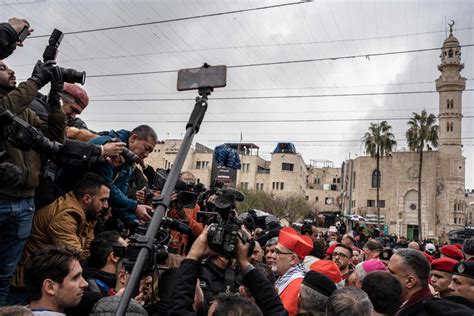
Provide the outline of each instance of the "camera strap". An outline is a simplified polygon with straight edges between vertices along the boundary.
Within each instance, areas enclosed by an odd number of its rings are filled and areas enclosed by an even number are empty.
[[[230,294],[233,293],[235,282],[235,274],[234,270],[232,266],[232,261],[233,260],[229,259],[225,272],[225,278],[226,294]]]

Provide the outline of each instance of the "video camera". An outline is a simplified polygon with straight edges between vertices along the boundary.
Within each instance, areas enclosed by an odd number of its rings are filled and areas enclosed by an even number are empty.
[[[168,217],[162,217],[162,223],[155,237],[153,245],[142,273],[144,275],[152,275],[157,265],[164,265],[169,254],[168,249],[168,244],[170,240],[170,230],[176,230],[184,234],[191,234],[192,230],[189,226],[182,222]],[[140,250],[146,242],[145,235],[149,225],[148,223],[138,225],[133,234],[129,238],[129,242],[128,246],[114,246],[113,251],[115,255],[124,259],[123,265],[127,273],[131,272],[135,264]]]
[[[186,182],[182,180],[178,179],[175,186],[175,191],[177,195],[177,209],[189,208],[193,208],[197,201],[199,195],[198,194],[202,185],[201,186],[194,183]],[[162,191],[170,171],[169,169],[157,169],[153,181],[152,190],[148,190],[145,194],[145,200],[148,202],[145,204],[153,205],[153,199],[156,191]]]
[[[207,217],[207,224],[209,224],[208,239],[208,244],[211,249],[220,254],[228,258],[234,258],[236,249],[238,238],[242,240],[243,243],[248,242],[246,235],[240,233],[241,227],[244,223],[243,221],[239,220],[235,211],[235,201],[242,201],[245,199],[245,195],[238,190],[230,189],[224,189],[226,190],[221,190],[214,203],[212,204],[214,212],[198,212],[198,218],[201,218],[200,213],[204,213]],[[253,252],[255,243],[251,242],[249,250],[249,257]]]
[[[10,143],[13,146],[21,150],[26,151],[32,149],[45,154],[54,156],[57,155],[62,147],[62,144],[50,140],[44,136],[42,132],[38,130],[34,127],[8,110],[7,110],[0,114],[0,124],[3,126],[14,124],[15,126],[14,130],[11,134],[7,136]]]
[[[59,29],[54,29],[49,39],[49,43],[47,45],[43,54],[43,58],[44,62],[51,60],[56,60],[58,52],[58,48],[64,36],[64,35]],[[65,68],[57,67],[60,72],[61,72],[62,76],[64,82],[73,83],[81,83],[82,85],[85,83],[86,75],[86,71],[78,71],[74,69]]]

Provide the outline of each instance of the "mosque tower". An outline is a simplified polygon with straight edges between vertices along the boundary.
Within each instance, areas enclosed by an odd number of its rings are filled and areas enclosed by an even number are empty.
[[[436,89],[439,93],[439,148],[439,157],[437,169],[436,202],[436,231],[438,236],[445,236],[450,230],[462,228],[465,224],[465,205],[464,200],[465,178],[465,159],[462,155],[462,93],[465,88],[466,79],[462,77],[460,71],[465,67],[461,60],[461,47],[458,40],[452,34],[453,21],[451,22],[449,35],[444,42],[441,51],[441,63],[437,69],[442,73],[436,81]]]

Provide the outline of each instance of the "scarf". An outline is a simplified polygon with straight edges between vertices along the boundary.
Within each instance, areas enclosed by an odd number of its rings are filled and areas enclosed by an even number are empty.
[[[275,285],[278,291],[279,296],[289,284],[290,283],[294,280],[298,278],[304,278],[306,271],[303,264],[302,263],[298,263],[292,267],[283,275],[276,281]]]

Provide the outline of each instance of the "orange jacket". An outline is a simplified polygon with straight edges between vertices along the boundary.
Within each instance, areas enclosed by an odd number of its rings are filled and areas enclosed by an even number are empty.
[[[191,228],[193,237],[198,237],[202,232],[204,228],[202,223],[197,222],[197,212],[201,210],[199,206],[196,202],[194,208],[185,208],[186,220],[190,228]],[[171,229],[171,237],[169,245],[169,249],[174,249],[177,254],[182,255],[186,255],[186,250],[189,236],[181,233]],[[171,208],[169,212],[168,211],[168,216],[172,218],[178,219],[180,218],[175,208]]]
[[[280,295],[279,295],[284,307],[288,312],[289,316],[294,316],[297,314],[298,310],[298,296],[300,291],[300,287],[303,280],[303,278],[297,278],[289,283],[287,287],[283,290]]]

